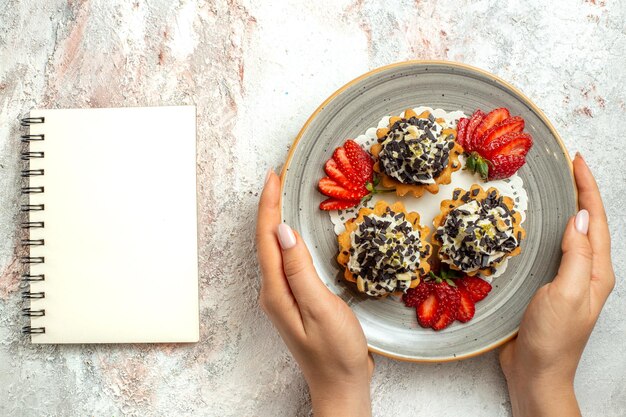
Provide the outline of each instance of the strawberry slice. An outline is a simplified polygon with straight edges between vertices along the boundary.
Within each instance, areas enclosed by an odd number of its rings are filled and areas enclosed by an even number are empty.
[[[505,108],[497,108],[488,113],[477,127],[474,133],[474,143],[476,144],[482,137],[484,133],[496,125],[502,122],[506,119],[510,117],[509,111]]]
[[[330,178],[325,177],[319,180],[318,186],[319,190],[325,195],[336,198],[342,200],[359,200],[363,197],[370,193],[367,189],[362,187],[361,189],[355,191],[346,189],[336,182]]]
[[[453,322],[454,322],[456,316],[456,312],[452,312],[448,309],[443,310],[440,315],[438,320],[430,327],[435,330],[441,330],[447,327]]]
[[[432,291],[422,303],[418,306],[416,310],[417,316],[417,320],[420,325],[425,328],[431,327],[434,323],[438,321],[440,316],[441,312],[439,308],[439,301],[437,295]]]
[[[475,149],[482,154],[483,147],[488,145],[492,141],[499,137],[511,132],[521,132],[524,128],[524,120],[519,115],[514,117],[510,117],[486,131],[475,143]]]
[[[482,151],[483,154],[488,160],[499,154],[518,155],[526,156],[533,143],[532,138],[529,134],[520,132],[510,132],[493,140],[486,145],[483,146]]]
[[[467,129],[470,119],[466,118],[460,118],[457,124],[457,141],[464,149],[466,146],[466,135]]]
[[[333,198],[329,198],[320,203],[319,209],[328,211],[331,210],[341,210],[352,207],[358,205],[360,200],[341,200]]]
[[[346,155],[356,176],[359,180],[358,185],[364,186],[368,182],[372,182],[373,176],[373,168],[374,162],[370,155],[354,141],[348,138],[344,144]]]
[[[450,285],[447,282],[444,281],[434,284],[435,292],[439,301],[439,309],[441,312],[439,319],[431,326],[434,330],[440,330],[450,325],[456,318],[456,314],[460,301],[460,295],[457,288]]]
[[[493,180],[507,178],[513,175],[519,168],[525,164],[525,156],[521,155],[512,155],[498,154],[490,160],[490,166],[488,172],[488,179]]]
[[[407,307],[417,307],[430,295],[431,291],[429,284],[428,286],[422,279],[417,287],[408,289],[407,292],[402,295],[402,299]]]
[[[474,302],[477,302],[485,298],[491,290],[492,286],[486,281],[478,277],[466,276],[462,279],[456,280],[457,287],[464,289],[469,292]]]
[[[461,322],[465,323],[472,319],[475,313],[475,302],[472,297],[469,291],[463,287],[459,287],[459,291],[460,299],[459,306],[457,312],[456,318]]]
[[[475,149],[474,140],[473,141],[475,131],[478,126],[482,121],[486,114],[482,110],[478,109],[473,114],[467,127],[467,130],[465,134],[466,152],[470,152]]]
[[[334,150],[333,157],[340,171],[347,177],[349,181],[355,184],[360,184],[360,177],[353,168],[351,163],[347,155],[346,151],[344,147],[339,147]]]
[[[342,173],[334,159],[330,158],[325,164],[324,169],[327,175],[333,180],[343,187],[347,189],[356,191],[363,187],[362,185],[354,184]]]

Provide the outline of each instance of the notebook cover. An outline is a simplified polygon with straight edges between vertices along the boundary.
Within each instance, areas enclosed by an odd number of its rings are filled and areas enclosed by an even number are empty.
[[[45,140],[30,143],[30,151],[44,151],[44,158],[30,160],[30,169],[44,169],[44,176],[30,178],[31,185],[44,185],[44,193],[29,195],[30,204],[45,204],[45,210],[29,213],[29,221],[45,221],[44,229],[30,229],[30,239],[44,239],[44,246],[30,246],[30,257],[44,256],[44,263],[31,265],[31,274],[45,273],[45,282],[31,283],[31,292],[45,292],[45,298],[31,301],[31,308],[45,310],[45,317],[31,317],[31,327],[45,327],[45,334],[31,334],[32,343],[197,342],[199,337],[198,295],[196,179],[196,112],[193,106],[169,107],[49,110],[33,110],[29,117],[45,117],[45,123],[30,125],[30,134],[45,134]]]

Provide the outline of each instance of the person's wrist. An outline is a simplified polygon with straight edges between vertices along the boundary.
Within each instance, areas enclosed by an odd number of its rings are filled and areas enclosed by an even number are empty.
[[[310,392],[312,403],[313,412],[315,417],[335,416],[339,415],[348,417],[357,416],[371,416],[371,407],[370,388],[369,381],[361,381],[352,383],[330,384],[323,386],[310,385]]]
[[[520,417],[531,416],[536,417],[557,415],[570,416],[575,416],[579,412],[574,390],[573,379],[557,375],[545,375],[528,377],[518,374],[514,376],[507,377],[507,383],[514,417]]]

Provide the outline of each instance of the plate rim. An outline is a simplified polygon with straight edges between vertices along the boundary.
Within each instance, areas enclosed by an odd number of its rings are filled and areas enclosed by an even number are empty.
[[[578,193],[575,182],[572,161],[560,135],[542,110],[518,88],[498,76],[480,68],[460,62],[443,60],[408,60],[393,63],[372,69],[351,80],[339,88],[320,104],[306,121],[292,143],[280,175],[280,193],[279,206],[281,210],[281,222],[283,222],[283,200],[285,179],[299,141],[307,130],[309,126],[323,109],[337,97],[346,90],[357,83],[376,74],[390,69],[408,67],[417,65],[421,66],[434,65],[467,70],[492,79],[511,90],[520,97],[522,102],[532,109],[535,113],[547,127],[557,142],[566,158],[572,182],[571,186],[574,194],[576,209],[579,210]],[[517,336],[519,329],[518,325],[510,334],[480,349],[456,356],[437,358],[417,358],[394,354],[373,347],[367,342],[369,352],[375,353],[399,361],[418,363],[440,363],[457,361],[478,356],[500,347]]]

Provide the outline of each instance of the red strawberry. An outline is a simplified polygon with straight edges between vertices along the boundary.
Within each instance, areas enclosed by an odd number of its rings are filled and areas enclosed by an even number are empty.
[[[466,118],[460,118],[457,124],[457,141],[464,149],[466,146],[466,135],[467,129],[470,119]]]
[[[329,198],[320,203],[319,209],[323,210],[342,210],[348,208],[353,207],[359,204],[359,200],[340,200],[333,198]]]
[[[456,312],[457,311],[453,312],[448,309],[444,309],[441,313],[438,320],[430,327],[435,330],[441,330],[449,326],[455,320],[456,316]]]
[[[471,134],[471,129],[474,121],[480,119],[479,109],[474,113],[465,134],[465,150],[469,155],[466,160],[465,168],[472,172],[479,174],[483,180],[490,180],[506,178],[514,174],[525,162],[525,156],[533,145],[532,137],[526,133],[522,133],[525,124],[524,119],[518,116],[510,117],[508,109],[499,108],[492,111],[482,119]]]
[[[360,179],[359,185],[364,185],[368,182],[372,182],[373,178],[373,168],[374,162],[370,155],[354,141],[348,138],[344,145],[345,152],[353,170],[354,170],[356,175]]]
[[[474,133],[474,143],[476,144],[486,131],[490,129],[501,122],[510,117],[509,111],[505,108],[497,108],[488,113],[477,127]]]
[[[360,177],[353,168],[351,163],[347,155],[344,147],[339,147],[334,150],[333,157],[340,171],[347,177],[349,181],[355,184],[360,184]]]
[[[482,110],[478,109],[474,113],[471,118],[466,130],[465,137],[466,151],[470,152],[474,150],[474,143],[473,139],[475,130],[482,121],[486,114]]]
[[[513,175],[519,168],[525,164],[525,156],[521,155],[497,155],[490,160],[492,166],[489,168],[488,179],[493,180],[507,178]]]
[[[441,312],[439,319],[431,327],[436,330],[440,330],[451,324],[456,318],[456,314],[460,300],[460,296],[457,288],[450,286],[447,282],[444,281],[434,284],[435,292],[439,301],[439,309]]]
[[[461,322],[465,323],[472,319],[475,313],[475,302],[472,297],[469,291],[463,287],[459,286],[459,290],[460,300],[456,318]]]
[[[477,302],[485,298],[491,290],[492,286],[486,281],[478,277],[466,276],[463,279],[456,280],[456,284],[461,288],[467,290],[470,294],[474,302]]]
[[[521,132],[524,128],[524,120],[518,116],[510,117],[486,131],[480,138],[477,138],[476,147],[475,147],[481,154],[481,149],[489,144],[493,140],[501,136],[511,132]]]
[[[406,293],[402,297],[403,301],[407,307],[417,307],[430,295],[431,291],[430,285],[426,284],[426,282],[422,280],[417,287],[408,289]]]
[[[324,169],[327,175],[333,180],[339,184],[343,187],[352,190],[359,190],[363,186],[356,184],[352,183],[340,170],[335,160],[331,158],[325,163]]]
[[[318,186],[319,190],[325,195],[330,197],[334,197],[341,200],[359,200],[370,193],[365,187],[355,191],[346,189],[333,180],[327,177],[326,177],[319,180]]]
[[[501,136],[493,140],[486,145],[483,145],[483,154],[489,159],[490,159],[498,154],[511,155],[526,155],[532,145],[532,138],[528,133],[512,132]]]
[[[439,306],[439,301],[437,296],[433,290],[426,298],[416,309],[418,323],[423,327],[427,328],[432,326],[436,322],[437,322],[441,313]]]

